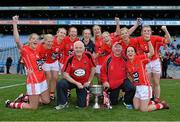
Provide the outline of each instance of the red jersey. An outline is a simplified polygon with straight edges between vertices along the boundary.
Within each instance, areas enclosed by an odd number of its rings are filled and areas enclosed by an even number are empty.
[[[108,56],[103,64],[101,68],[101,72],[100,76],[101,80],[102,83],[107,82],[105,81],[109,82],[110,87],[111,89],[115,89],[122,85],[124,82],[124,81],[127,77],[127,71],[126,71],[127,69],[126,64],[123,58],[121,57],[116,57],[111,53],[112,54]]]
[[[103,39],[100,35],[100,37],[96,37],[95,40],[95,53],[98,53],[99,53],[101,49],[104,42],[103,43]],[[102,65],[103,61],[103,58],[100,56],[98,56],[96,60],[96,62],[98,65]],[[100,54],[98,54],[98,55],[99,55]]]
[[[134,86],[139,85],[145,85],[149,86],[150,85],[150,81],[148,75],[146,71],[146,64],[149,63],[150,60],[146,54],[142,55],[135,55],[133,62],[132,63],[129,59],[127,62],[127,69],[128,75],[132,81],[132,82]]]
[[[65,63],[68,57],[69,56],[73,54],[74,54],[73,48],[74,44],[74,42],[79,41],[79,38],[75,38],[75,40],[71,41],[69,36],[65,37],[65,38],[62,43],[63,57],[63,63]]]
[[[39,56],[37,50],[34,50],[28,46],[24,45],[21,49],[20,52],[24,63],[26,68],[27,68],[28,73],[27,74],[27,78],[26,80],[27,84],[41,83],[42,82],[46,79],[44,73],[44,71],[42,69],[42,65],[43,65],[42,61]]]
[[[115,33],[111,33],[110,36],[112,40],[112,44],[116,43],[114,42],[119,42],[121,39],[120,35],[115,35]]]
[[[70,56],[67,60],[64,66],[63,67],[63,71],[69,74],[72,78],[78,82],[82,83],[83,84],[88,81],[89,77],[90,77],[91,69],[92,68],[96,66],[93,58],[90,53],[86,52],[84,53],[83,54],[81,60],[78,60],[76,56],[74,55]]]
[[[104,51],[103,47],[104,49],[103,45],[104,47],[104,42],[102,36],[98,37],[96,37],[95,40],[95,52],[99,54],[101,52],[102,52],[103,49]],[[115,42],[120,41],[120,36],[115,36],[115,34],[113,33],[110,34],[112,46]],[[97,58],[97,62],[96,60],[97,64],[102,65],[104,62],[105,58],[102,56],[98,56]]]
[[[128,44],[123,41],[120,42],[122,47],[122,55],[125,56],[126,56],[126,49],[130,46],[134,47],[136,50],[137,51],[138,51],[138,43],[136,39],[135,38],[131,38],[130,37],[129,42]],[[137,52],[137,53],[138,53],[139,52]]]
[[[101,48],[98,53],[99,53],[99,55],[103,61],[104,62],[106,58],[112,51],[112,45],[108,45],[105,43],[104,42]]]
[[[60,63],[63,63],[63,47],[62,42],[65,40],[63,40],[59,43],[56,36],[55,38],[54,36],[52,49],[55,54],[56,54],[58,59]]]
[[[45,62],[49,64],[50,63],[54,63],[57,59],[57,54],[53,51],[52,47],[51,49],[45,49],[44,44],[45,43],[42,43],[38,45],[37,50],[39,54],[40,58],[45,60]]]
[[[150,36],[150,40],[154,49],[154,54],[152,58],[151,59],[151,60],[155,60],[159,58],[159,53],[160,47],[165,45],[166,43],[165,42],[165,38],[164,37],[156,36]],[[148,53],[149,52],[148,45],[146,41],[143,40],[145,39],[141,36],[136,38],[138,41],[139,45],[139,49],[138,49],[141,55],[142,54],[145,52]]]

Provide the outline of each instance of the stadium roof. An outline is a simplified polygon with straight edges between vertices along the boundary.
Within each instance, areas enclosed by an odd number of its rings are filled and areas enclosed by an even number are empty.
[[[0,7],[0,10],[51,10],[49,11],[54,10],[180,10],[180,6],[23,6],[25,7],[21,6],[7,6],[5,7]]]
[[[102,6],[106,5],[115,6],[126,5],[130,6],[139,5],[157,5],[180,5],[180,1],[178,0],[86,0],[83,2],[79,0],[35,0],[11,0],[7,1],[1,0],[0,2],[0,6],[32,6]]]

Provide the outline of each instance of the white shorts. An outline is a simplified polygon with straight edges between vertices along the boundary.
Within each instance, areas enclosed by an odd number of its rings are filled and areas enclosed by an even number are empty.
[[[59,63],[61,71],[63,68],[64,64],[60,63]]]
[[[147,73],[159,73],[160,75],[161,71],[161,63],[159,59],[155,59],[157,60],[150,61],[146,66]]]
[[[42,67],[44,71],[59,71],[60,69],[60,67],[58,61],[53,62],[55,63],[44,63]]]
[[[101,67],[103,66],[99,65],[96,65],[96,69],[95,67],[96,71],[96,73],[99,74],[101,73]]]
[[[151,86],[141,85],[140,86],[136,86],[136,88],[135,97],[140,99],[141,100],[147,100],[152,98],[152,87]]]
[[[40,83],[28,84],[26,85],[27,91],[27,95],[39,95],[48,89],[47,82],[45,79],[44,81]]]

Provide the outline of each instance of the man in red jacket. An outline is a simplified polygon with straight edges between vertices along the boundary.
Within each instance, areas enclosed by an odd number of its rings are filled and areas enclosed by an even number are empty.
[[[115,42],[112,47],[112,52],[107,58],[105,62],[102,66],[101,71],[101,82],[102,82],[104,87],[109,88],[110,96],[111,105],[115,105],[118,104],[118,100],[120,89],[122,89],[125,93],[124,99],[124,103],[130,106],[125,106],[128,107],[130,109],[132,109],[132,101],[134,94],[135,90],[128,79],[127,78],[127,73],[126,62],[124,58],[123,58],[121,54],[122,50],[122,47],[119,42]]]

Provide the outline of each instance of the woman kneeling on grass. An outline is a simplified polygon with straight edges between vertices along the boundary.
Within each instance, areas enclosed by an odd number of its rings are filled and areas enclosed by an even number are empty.
[[[37,109],[39,104],[39,103],[48,104],[50,101],[47,83],[44,72],[42,69],[42,63],[39,57],[38,53],[36,49],[38,44],[38,40],[39,36],[36,34],[32,34],[29,36],[28,45],[24,45],[20,42],[19,35],[17,27],[18,20],[18,16],[14,16],[13,19],[13,32],[14,36],[18,49],[19,49],[22,56],[22,58],[25,64],[25,66],[27,70],[27,79],[26,81],[27,95],[29,95],[29,103],[24,103],[26,102],[15,100],[19,102],[17,102],[8,100],[4,103],[7,105],[5,106],[10,108],[27,109]]]
[[[159,103],[155,103],[154,101],[150,101],[150,100],[152,96],[152,90],[151,86],[150,81],[146,72],[145,65],[150,61],[149,59],[153,56],[154,52],[154,50],[150,40],[148,39],[147,39],[149,50],[150,50],[149,53],[142,55],[136,55],[136,51],[134,47],[130,46],[127,48],[126,53],[126,54],[128,58],[127,64],[128,72],[128,76],[132,81],[133,85],[137,86],[136,87],[136,91],[135,95],[133,99],[134,108],[137,110],[139,110],[142,112],[146,112],[161,109],[169,109],[169,108],[168,104],[164,101],[162,101]]]

